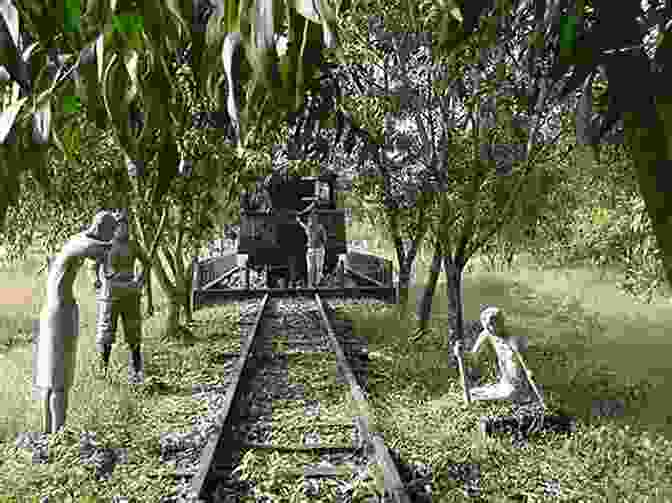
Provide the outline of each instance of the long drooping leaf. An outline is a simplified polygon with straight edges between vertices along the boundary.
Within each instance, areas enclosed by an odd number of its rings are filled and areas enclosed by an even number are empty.
[[[14,102],[0,114],[0,143],[5,143],[11,130],[15,123],[16,117],[20,110],[29,98],[25,97]]]
[[[127,81],[123,67],[118,54],[114,53],[110,59],[103,74],[103,82],[102,95],[108,117],[113,125],[113,132],[119,143],[123,151],[126,152],[132,161],[138,160],[137,154],[134,150],[129,138],[127,121],[128,111],[124,104],[124,95],[126,91]]]
[[[28,81],[27,68],[20,56],[19,25],[19,21],[17,9],[10,0],[0,0],[0,65],[4,66],[11,77],[25,89],[30,89],[30,82]]]
[[[35,144],[40,145],[44,145],[48,143],[51,124],[51,100],[46,100],[33,112],[32,131],[32,139]]]
[[[234,128],[236,144],[241,147],[241,138],[244,133],[241,127],[239,110],[240,98],[235,94],[238,87],[239,71],[240,65],[242,58],[242,37],[239,32],[230,33],[225,39],[222,49],[222,59],[229,89],[229,94],[227,102],[227,111],[231,119]]]

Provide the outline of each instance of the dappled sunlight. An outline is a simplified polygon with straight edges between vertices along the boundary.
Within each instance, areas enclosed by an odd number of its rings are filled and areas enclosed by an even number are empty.
[[[589,270],[541,271],[527,264],[509,272],[488,272],[477,258],[464,276],[465,320],[478,320],[482,304],[496,305],[505,311],[511,330],[530,339],[524,358],[546,398],[549,414],[565,414],[578,418],[579,430],[571,437],[544,435],[517,449],[506,440],[484,439],[478,434],[479,419],[485,416],[502,417],[512,414],[510,403],[464,403],[458,369],[448,366],[448,305],[444,276],[437,286],[429,332],[416,341],[412,339],[416,325],[415,302],[421,298],[431,256],[420,254],[417,267],[417,284],[410,287],[408,317],[401,319],[395,306],[352,306],[341,313],[352,321],[354,331],[368,339],[368,390],[381,433],[407,457],[429,463],[435,472],[433,494],[451,497],[459,491],[459,483],[447,475],[462,463],[479,465],[488,491],[496,491],[504,479],[507,485],[522,491],[550,465],[562,480],[569,492],[585,495],[601,494],[602,488],[586,483],[584,473],[606,473],[605,483],[618,484],[620,467],[634,455],[637,466],[630,479],[663,481],[666,457],[672,451],[658,434],[672,440],[672,408],[665,383],[672,379],[666,330],[672,324],[672,305],[640,306],[616,290],[612,278]],[[206,404],[194,401],[188,388],[195,382],[209,382],[240,348],[239,311],[235,304],[204,309],[195,312],[190,345],[160,339],[163,311],[143,323],[144,352],[148,381],[143,392],[131,391],[125,383],[128,354],[120,327],[110,361],[111,379],[104,381],[95,378],[95,302],[92,278],[84,265],[73,288],[80,308],[81,323],[75,383],[71,391],[70,432],[96,431],[104,444],[127,447],[142,464],[119,466],[119,477],[137,478],[142,469],[160,471],[157,455],[160,435],[170,430],[182,431],[194,416],[204,414]],[[0,442],[10,449],[17,432],[40,429],[39,403],[31,399],[32,344],[25,334],[0,354],[0,370],[5,378],[0,386]],[[13,304],[0,310],[12,332],[30,331],[30,320],[38,317],[44,295],[46,275],[16,271],[8,287],[33,291],[32,301],[19,309]],[[590,414],[594,398],[623,399],[623,416],[596,418]],[[493,382],[497,374],[495,356],[488,352],[469,364],[478,368],[482,383]],[[26,486],[46,475],[35,468],[28,476],[23,461],[13,461],[9,468],[26,476]],[[62,456],[78,456],[77,444],[59,446]],[[391,247],[375,250],[371,239],[368,250],[395,260]],[[165,299],[158,282],[154,282],[154,301],[157,308]],[[645,483],[633,482],[641,492]],[[647,445],[654,445],[660,452],[652,452]]]

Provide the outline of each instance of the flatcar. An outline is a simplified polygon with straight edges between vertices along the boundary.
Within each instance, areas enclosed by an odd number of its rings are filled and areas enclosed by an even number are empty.
[[[279,287],[282,279],[286,285],[289,280],[289,265],[292,260],[296,265],[296,279],[305,281],[307,275],[306,252],[307,239],[304,230],[296,221],[296,216],[301,214],[304,222],[308,212],[315,204],[320,223],[326,228],[327,238],[324,266],[327,274],[337,266],[339,255],[347,253],[345,218],[345,210],[337,209],[336,196],[336,175],[327,174],[317,177],[303,177],[283,175],[275,175],[266,179],[264,184],[251,193],[245,192],[241,197],[240,230],[237,253],[248,257],[247,267],[259,271],[265,270],[267,274],[268,287]]]

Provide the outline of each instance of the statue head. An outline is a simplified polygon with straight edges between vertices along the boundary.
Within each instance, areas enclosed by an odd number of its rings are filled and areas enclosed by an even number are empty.
[[[117,220],[111,212],[105,210],[96,213],[91,224],[86,232],[87,236],[104,241],[110,241],[114,234],[117,224]]]
[[[121,210],[116,214],[117,224],[114,236],[115,238],[126,242],[129,238],[129,225],[127,211],[125,210]]]
[[[483,329],[493,334],[501,337],[504,336],[504,313],[498,307],[490,306],[484,309],[481,313],[480,319]]]

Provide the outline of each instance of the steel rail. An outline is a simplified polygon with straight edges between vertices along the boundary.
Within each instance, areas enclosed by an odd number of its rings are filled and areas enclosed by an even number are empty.
[[[202,452],[197,472],[191,480],[190,491],[192,495],[207,502],[210,487],[217,477],[226,472],[217,466],[218,451],[229,441],[227,452],[246,447],[291,451],[299,450],[326,451],[332,450],[341,451],[362,448],[367,455],[374,455],[378,465],[382,469],[385,495],[391,498],[394,503],[411,503],[398,471],[380,434],[371,430],[372,416],[365,393],[358,383],[353,370],[337,338],[320,293],[313,291],[314,299],[318,307],[329,345],[336,356],[337,366],[349,385],[357,410],[354,420],[361,442],[361,446],[321,446],[317,448],[310,448],[295,446],[280,447],[246,442],[238,442],[234,445],[229,430],[233,411],[237,410],[234,406],[242,390],[241,383],[245,380],[250,362],[253,358],[264,313],[272,293],[267,293],[263,298],[254,322],[252,332],[240,354],[239,363],[231,385],[227,392],[223,408],[217,417],[215,430],[210,436]],[[320,466],[304,470],[306,476],[337,476],[336,472],[324,473]]]
[[[228,433],[226,426],[232,414],[234,404],[241,390],[240,385],[246,375],[251,357],[254,353],[254,349],[261,324],[260,323],[271,295],[266,294],[263,298],[254,323],[254,329],[240,353],[239,362],[230,387],[227,391],[223,408],[217,417],[215,431],[211,433],[201,454],[198,471],[191,481],[190,487],[191,493],[200,498],[204,497],[211,474],[214,467],[218,447]]]
[[[410,499],[398,471],[380,434],[371,430],[372,416],[364,390],[360,386],[335,334],[319,293],[315,293],[315,297],[325,329],[328,334],[328,340],[332,350],[336,355],[338,368],[350,386],[352,396],[356,402],[359,414],[356,418],[362,438],[368,445],[367,452],[373,450],[378,464],[382,470],[386,495],[390,496],[395,503],[410,503]]]

